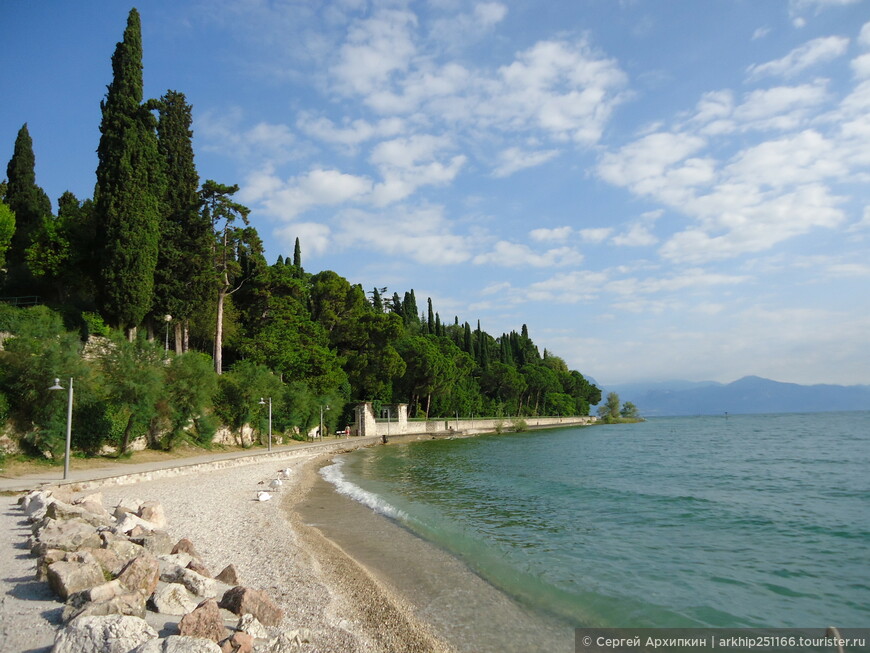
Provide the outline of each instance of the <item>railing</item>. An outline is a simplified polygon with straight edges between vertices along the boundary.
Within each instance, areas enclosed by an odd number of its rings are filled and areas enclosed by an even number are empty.
[[[33,306],[41,304],[41,298],[38,296],[21,296],[19,297],[0,297],[0,302],[7,303],[16,306]]]

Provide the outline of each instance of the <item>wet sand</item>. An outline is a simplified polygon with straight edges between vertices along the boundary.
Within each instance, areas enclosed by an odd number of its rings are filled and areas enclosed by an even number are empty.
[[[336,553],[346,556],[366,570],[391,597],[421,622],[428,625],[435,637],[461,653],[495,653],[535,651],[570,652],[574,650],[574,632],[569,626],[535,613],[512,599],[477,575],[459,560],[435,545],[421,539],[399,524],[340,494],[315,471],[326,463],[319,461],[305,466],[303,484],[306,492],[291,508],[290,518],[297,524],[300,532],[314,532],[333,544]],[[359,597],[364,605],[367,597]]]

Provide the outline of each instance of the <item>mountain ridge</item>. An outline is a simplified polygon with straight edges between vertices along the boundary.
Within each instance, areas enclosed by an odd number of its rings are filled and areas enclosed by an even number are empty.
[[[640,383],[614,385],[605,389],[603,393],[616,392],[623,402],[630,401],[636,405],[641,415],[647,417],[709,414],[742,414],[870,410],[870,385],[850,385],[821,384],[805,385],[777,381],[753,375],[749,375],[727,384],[712,381],[694,382],[677,380],[644,384]]]

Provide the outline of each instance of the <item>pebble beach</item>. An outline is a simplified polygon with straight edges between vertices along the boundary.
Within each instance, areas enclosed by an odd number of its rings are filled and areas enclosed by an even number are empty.
[[[313,453],[284,461],[272,461],[101,488],[103,506],[110,507],[125,499],[156,501],[162,505],[168,521],[167,531],[173,539],[188,538],[194,542],[207,567],[215,572],[233,563],[243,584],[266,592],[284,611],[286,628],[307,629],[311,634],[300,650],[361,652],[422,651],[450,651],[398,596],[318,531],[302,522],[295,510],[315,480],[317,467],[330,455]],[[44,584],[34,580],[36,559],[28,554],[27,538],[30,529],[13,496],[6,496],[0,516],[0,546],[3,550],[0,566],[0,631],[4,651],[50,652],[63,605]],[[269,487],[283,469],[290,471],[280,488]],[[162,636],[172,633],[173,624],[156,624]],[[272,500],[258,501],[257,492],[268,489]]]

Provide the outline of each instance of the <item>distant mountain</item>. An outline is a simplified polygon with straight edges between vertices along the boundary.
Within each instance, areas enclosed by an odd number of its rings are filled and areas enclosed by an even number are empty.
[[[647,417],[729,413],[734,414],[870,410],[870,386],[806,385],[779,382],[755,376],[747,376],[731,383],[673,381],[650,384],[628,384],[604,388],[603,393],[615,391],[622,401],[631,401],[637,406],[641,415]]]

